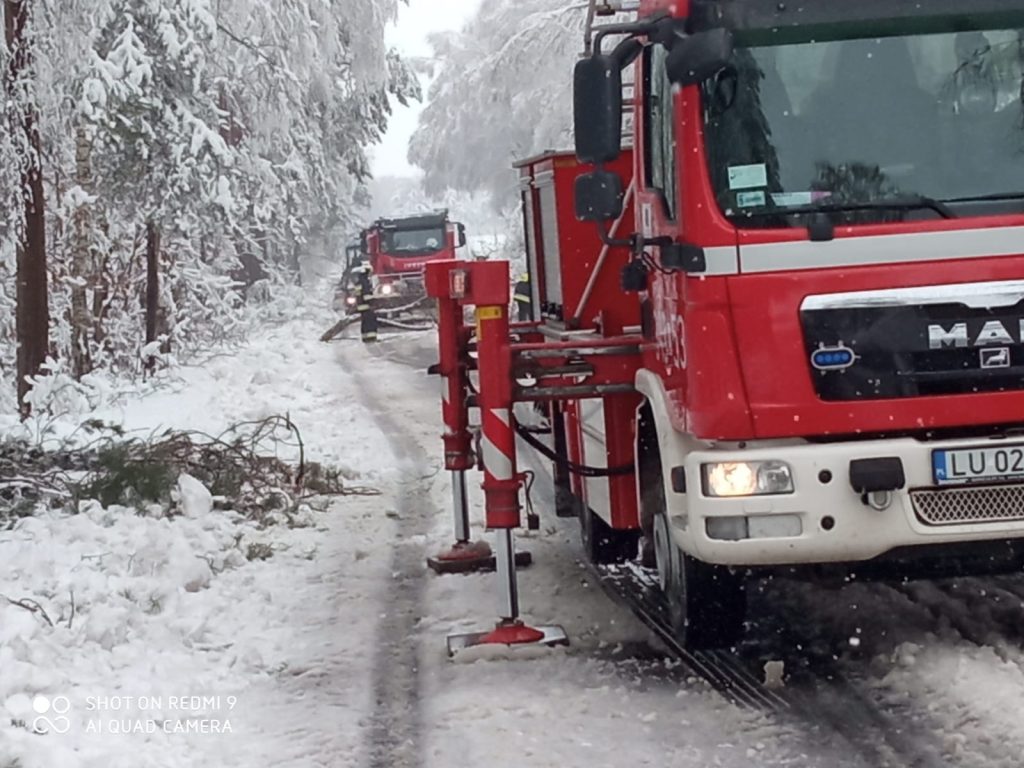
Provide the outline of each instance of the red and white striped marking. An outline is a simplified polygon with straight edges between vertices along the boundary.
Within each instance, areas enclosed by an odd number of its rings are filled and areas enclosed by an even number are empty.
[[[511,425],[511,414],[509,408],[491,408],[483,411],[482,418],[482,432],[481,449],[485,473],[495,480],[512,480],[514,475],[515,443],[514,432]]]

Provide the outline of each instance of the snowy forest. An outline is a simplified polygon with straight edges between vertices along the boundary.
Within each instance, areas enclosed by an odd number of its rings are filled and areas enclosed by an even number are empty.
[[[306,262],[368,218],[371,204],[369,151],[386,130],[393,106],[424,98],[426,107],[409,149],[409,159],[424,172],[418,186],[378,184],[376,213],[450,206],[479,229],[519,237],[512,159],[568,142],[569,79],[561,77],[578,51],[583,15],[578,6],[551,0],[484,3],[464,29],[433,35],[429,60],[405,60],[384,44],[385,27],[396,19],[400,0],[317,0],[272,4],[242,0],[71,0],[49,3],[5,1],[5,43],[0,52],[8,129],[0,137],[0,202],[0,408],[10,411],[16,394],[23,414],[31,407],[30,379],[43,373],[79,382],[98,370],[137,376],[171,353],[179,359],[245,327],[246,312],[280,286],[302,280]]]
[[[419,97],[418,80],[397,55],[383,46],[384,29],[398,11],[398,0],[306,0],[279,4],[234,0],[69,0],[56,3],[5,1],[6,44],[0,51],[8,129],[0,134],[0,225],[0,405],[9,406],[17,374],[22,397],[28,389],[24,377],[45,373],[82,379],[99,368],[136,372],[160,351],[183,354],[233,331],[245,304],[264,299],[274,286],[301,279],[304,258],[337,228],[343,228],[367,206],[368,148],[385,131],[393,99],[400,103]]]

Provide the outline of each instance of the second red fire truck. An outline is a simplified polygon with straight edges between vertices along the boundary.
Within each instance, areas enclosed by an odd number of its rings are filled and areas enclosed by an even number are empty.
[[[361,232],[358,243],[350,245],[346,250],[345,269],[336,294],[336,301],[349,312],[357,312],[361,272],[365,271],[372,291],[369,298],[374,310],[385,318],[404,314],[417,309],[424,302],[423,271],[426,264],[436,261],[455,259],[458,249],[466,244],[465,227],[460,223],[451,221],[446,210],[433,213],[394,218],[381,218]]]

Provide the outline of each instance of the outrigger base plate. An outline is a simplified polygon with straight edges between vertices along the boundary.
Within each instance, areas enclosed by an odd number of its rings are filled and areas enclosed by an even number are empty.
[[[497,567],[496,559],[487,543],[468,542],[455,544],[450,550],[439,555],[427,558],[427,563],[429,568],[441,575],[483,572],[494,572]],[[517,568],[529,567],[532,563],[532,556],[530,552],[521,551],[515,553],[515,562]]]
[[[446,640],[447,650],[449,657],[455,656],[460,651],[475,647],[503,645],[510,647],[545,646],[569,646],[568,635],[562,627],[556,625],[535,627],[528,626],[519,621],[502,621],[494,629],[487,631],[456,634],[449,635]]]

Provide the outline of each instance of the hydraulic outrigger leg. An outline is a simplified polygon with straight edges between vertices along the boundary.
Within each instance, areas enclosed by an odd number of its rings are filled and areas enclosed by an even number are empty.
[[[451,473],[453,499],[455,542],[448,550],[428,559],[428,566],[438,573],[463,573],[493,568],[494,560],[488,543],[471,541],[468,496],[466,482],[466,470],[473,467],[472,440],[469,430],[467,397],[469,385],[467,362],[460,353],[469,337],[463,326],[461,307],[452,301],[438,300],[439,349],[440,359],[435,371],[443,377],[443,418],[446,430],[443,438],[445,447],[445,466]]]
[[[512,405],[512,374],[508,311],[509,297],[508,263],[503,262],[447,262],[427,265],[427,291],[438,300],[441,353],[440,373],[446,376],[445,362],[462,357],[458,351],[444,348],[453,341],[460,343],[462,305],[476,306],[479,391],[477,401],[481,416],[480,452],[484,473],[483,486],[487,528],[496,532],[496,560],[501,596],[500,617],[495,629],[449,636],[447,645],[450,656],[460,649],[482,645],[567,644],[567,637],[563,629],[555,626],[534,628],[524,624],[519,617],[514,529],[520,525],[519,491],[524,477],[516,471],[516,449]],[[446,447],[452,438],[449,434],[445,436]],[[452,394],[450,385],[445,396]]]

